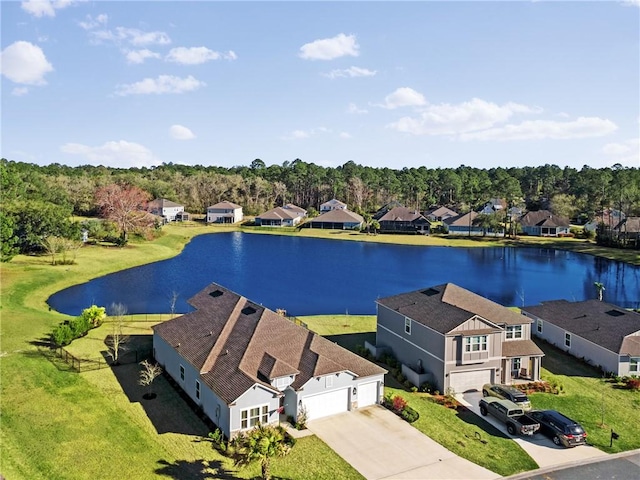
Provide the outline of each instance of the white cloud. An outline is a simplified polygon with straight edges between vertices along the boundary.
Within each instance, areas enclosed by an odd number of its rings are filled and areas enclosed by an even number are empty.
[[[14,87],[12,91],[12,95],[17,96],[21,96],[26,95],[29,91],[30,90],[26,87]]]
[[[329,78],[335,79],[341,77],[358,77],[375,76],[378,71],[372,70],[374,71],[358,67],[353,66],[347,69],[335,69],[330,72],[323,75]]]
[[[17,41],[4,49],[0,54],[0,67],[4,76],[16,83],[30,85],[42,85],[47,84],[43,76],[47,73],[53,71],[53,67],[48,61],[44,53],[40,47],[25,41]]]
[[[87,15],[85,21],[78,22],[78,25],[85,30],[90,30],[106,24],[108,21],[108,14],[100,14],[94,18],[91,15]]]
[[[44,16],[55,17],[55,10],[63,9],[73,4],[74,2],[70,0],[26,0],[21,3],[21,8],[28,13],[36,17],[42,17]]]
[[[619,163],[625,166],[640,168],[640,138],[634,138],[621,143],[612,143],[606,144],[601,151],[611,159],[611,165]]]
[[[368,113],[368,110],[359,108],[357,106],[355,103],[349,103],[348,107],[347,108],[347,113],[352,114],[364,114]]]
[[[172,125],[169,129],[169,133],[172,138],[178,140],[189,140],[195,138],[195,136],[192,131],[188,128],[181,125],[175,124],[177,125]]]
[[[187,65],[192,65],[201,64],[209,61],[221,59],[234,60],[238,57],[233,51],[222,53],[214,51],[203,46],[201,47],[190,47],[192,48],[180,47],[174,48],[170,50],[165,59],[167,61]]]
[[[118,85],[116,89],[116,95],[123,96],[137,94],[179,94],[196,90],[201,87],[206,86],[206,83],[198,80],[192,76],[184,78],[168,75],[160,75],[157,79],[150,78],[146,78],[138,82],[131,84]]]
[[[357,44],[355,35],[347,35],[341,33],[332,38],[320,39],[304,45],[300,48],[299,56],[304,59],[315,60],[330,60],[345,56],[359,56],[359,45]]]
[[[118,44],[125,42],[135,46],[160,45],[166,45],[171,43],[170,37],[164,32],[157,31],[147,32],[136,29],[121,27],[116,27],[115,30],[96,30],[90,32],[91,37],[97,42],[112,42]]]
[[[161,58],[160,54],[147,49],[142,49],[140,50],[125,50],[125,56],[128,63],[135,64],[142,64],[146,59],[151,58]]]
[[[594,117],[580,117],[572,121],[562,121],[544,120],[526,121],[519,124],[511,124],[476,132],[464,133],[459,138],[464,141],[473,140],[489,141],[493,140],[500,141],[541,139],[570,139],[596,137],[604,136],[613,132],[618,128],[611,120]]]
[[[343,139],[350,139],[353,137],[347,132],[341,132],[339,135],[340,138]]]
[[[640,7],[640,0],[623,0],[622,3],[623,5],[627,6],[631,6]]]
[[[295,130],[286,135],[281,138],[287,140],[297,140],[309,138],[318,134],[327,133],[331,132],[331,130],[325,127],[317,127],[319,128],[314,128],[306,130]]]
[[[90,164],[129,168],[130,167],[150,167],[161,163],[153,154],[149,149],[137,143],[122,140],[118,141],[110,141],[105,143],[101,146],[93,147],[77,143],[69,143],[65,144],[60,147],[61,152],[70,154],[83,156]]]
[[[411,88],[407,87],[402,87],[397,89],[386,97],[384,103],[376,105],[389,109],[393,109],[406,106],[421,106],[427,103],[423,95]]]
[[[485,130],[497,124],[504,123],[516,113],[539,113],[543,110],[538,107],[531,107],[511,102],[501,105],[475,98],[470,101],[454,105],[448,104],[428,105],[422,110],[418,117],[405,117],[387,126],[398,131],[418,135],[453,135],[480,130]]]

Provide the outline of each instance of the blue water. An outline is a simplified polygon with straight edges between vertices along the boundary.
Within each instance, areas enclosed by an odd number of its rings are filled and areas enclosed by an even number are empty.
[[[597,297],[596,280],[605,284],[604,301],[624,307],[640,308],[640,267],[576,253],[540,248],[462,248],[405,246],[291,237],[287,236],[246,234],[237,232],[198,236],[193,239],[178,257],[122,271],[58,292],[49,298],[48,303],[53,309],[74,316],[92,304],[108,307],[115,303],[122,303],[129,313],[167,313],[171,311],[171,297],[176,294],[175,312],[184,313],[193,309],[186,301],[213,281],[271,309],[283,308],[291,315],[329,314],[333,313],[374,314],[377,298],[448,282],[454,283],[506,306],[534,305],[544,300],[563,299],[578,301]]]

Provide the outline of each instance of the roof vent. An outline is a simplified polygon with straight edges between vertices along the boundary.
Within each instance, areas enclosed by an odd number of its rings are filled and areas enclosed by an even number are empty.
[[[241,311],[243,315],[250,315],[256,313],[256,309],[250,306],[243,308],[242,311]]]
[[[626,314],[625,313],[621,311],[613,309],[606,312],[605,313],[611,316],[616,317],[622,316]]]
[[[421,293],[427,296],[431,296],[436,295],[440,292],[433,288],[428,288],[430,289],[424,290]]]
[[[215,298],[220,296],[224,294],[223,293],[221,290],[215,290],[209,293],[210,296]]]

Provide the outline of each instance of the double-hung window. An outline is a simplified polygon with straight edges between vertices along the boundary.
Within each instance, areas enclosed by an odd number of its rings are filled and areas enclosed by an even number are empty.
[[[268,405],[262,405],[264,406],[255,407],[247,409],[241,411],[241,428],[246,429],[251,428],[259,424],[267,424],[269,420]]]
[[[185,371],[184,366],[180,365],[179,369],[180,375],[180,380],[183,381],[185,380]]]
[[[405,333],[409,335],[411,335],[411,321],[410,319],[405,317]]]
[[[537,331],[538,333],[542,333],[543,331],[543,321],[539,319],[537,321]]]
[[[506,329],[506,339],[521,339],[522,337],[522,325],[509,325]]]
[[[565,347],[570,348],[571,346],[571,334],[569,333],[565,333]]]
[[[466,353],[483,351],[487,351],[487,335],[481,335],[477,336],[464,337],[464,350]]]
[[[631,357],[630,359],[629,368],[629,372],[633,374],[637,374],[640,373],[640,357]]]
[[[197,399],[200,399],[201,387],[201,385],[199,381],[197,379],[195,382],[195,394]]]

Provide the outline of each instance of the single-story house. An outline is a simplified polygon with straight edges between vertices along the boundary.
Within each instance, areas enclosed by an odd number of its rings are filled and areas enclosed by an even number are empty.
[[[160,216],[167,222],[171,222],[176,220],[176,216],[183,212],[184,212],[184,206],[169,200],[162,198],[157,198],[147,204],[147,211],[154,215]]]
[[[402,365],[402,370],[406,377],[415,384],[427,381],[440,391],[461,393],[470,390],[481,390],[484,383],[509,383],[518,378],[526,378],[533,381],[539,381],[542,352],[531,339],[531,324],[528,318],[483,297],[451,283],[447,283],[424,289],[383,298],[377,300],[377,326],[375,354],[390,350]]]
[[[404,207],[404,205],[394,199],[379,209],[375,214],[373,214],[372,218],[378,220],[391,210],[394,208],[399,207]]]
[[[479,226],[473,225],[473,222],[479,214],[474,211],[470,211],[470,212],[453,217],[444,220],[444,224],[450,234],[465,235],[483,235],[484,233],[483,229]]]
[[[570,223],[568,219],[554,214],[547,210],[539,210],[537,211],[530,211],[523,215],[519,220],[524,234],[535,236],[561,236],[569,233],[570,229]]]
[[[288,204],[282,207],[277,207],[261,214],[255,218],[256,224],[262,226],[274,226],[278,227],[287,226],[297,226],[307,215],[307,211],[293,204]]]
[[[354,229],[358,229],[362,227],[364,220],[362,216],[352,211],[339,209],[335,209],[326,212],[312,219],[305,224],[312,228],[331,229],[342,229],[347,230]]]
[[[596,231],[599,225],[602,224],[607,227],[612,228],[617,225],[626,217],[624,213],[619,210],[611,208],[608,208],[598,214],[590,221],[584,225],[584,229],[590,231]]]
[[[640,314],[608,303],[593,299],[588,301],[572,302],[561,300],[543,302],[539,305],[523,307],[522,313],[531,319],[533,334],[579,358],[602,369],[604,373],[611,372],[621,376],[630,375],[640,375]]]
[[[440,206],[429,210],[424,213],[424,216],[428,219],[432,221],[444,221],[450,218],[456,217],[460,214],[444,206]]]
[[[335,210],[347,210],[347,206],[346,203],[344,203],[336,199],[332,199],[320,205],[320,211],[321,213],[330,211]]]
[[[402,206],[398,206],[391,209],[378,220],[380,225],[380,231],[385,232],[411,232],[425,234],[429,234],[431,222],[418,212]]]
[[[383,395],[385,369],[302,327],[268,309],[216,284],[212,284],[188,300],[197,310],[153,326],[153,354],[155,359],[180,387],[222,431],[228,439],[259,424],[279,423],[281,413],[296,418],[303,410],[311,420],[379,403]]]
[[[505,210],[507,206],[506,200],[498,198],[492,198],[484,205],[480,213],[487,214],[493,214]]]
[[[206,219],[207,223],[227,223],[231,224],[241,222],[243,219],[243,209],[241,206],[229,201],[223,201],[207,207],[207,215]]]

